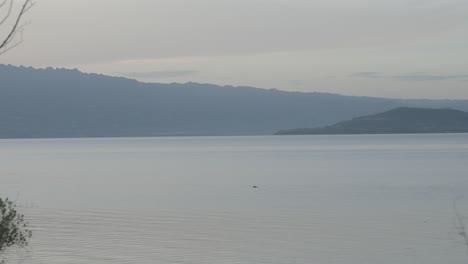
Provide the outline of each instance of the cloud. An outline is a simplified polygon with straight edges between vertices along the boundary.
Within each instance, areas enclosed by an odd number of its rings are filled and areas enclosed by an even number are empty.
[[[123,64],[147,64],[166,63],[188,63],[200,61],[205,61],[214,58],[217,56],[175,56],[173,57],[169,57],[151,58],[133,59],[119,60],[118,63]]]
[[[198,73],[197,71],[189,70],[175,70],[173,71],[160,71],[140,72],[133,72],[125,74],[127,76],[133,78],[142,78],[152,79],[173,78],[186,76],[193,75]]]
[[[440,75],[420,74],[408,74],[404,75],[400,75],[392,76],[392,78],[398,79],[404,81],[433,81],[448,80],[459,79],[468,78],[468,74],[460,75]]]
[[[402,81],[436,81],[451,80],[464,79],[468,78],[468,74],[448,75],[440,75],[428,74],[421,72],[411,73],[399,75],[387,75],[377,72],[359,72],[351,75],[353,77],[357,77],[373,79],[385,78],[386,79],[394,79]]]
[[[378,72],[360,72],[350,75],[353,77],[354,77],[372,78],[373,79],[377,78],[381,78],[385,77],[383,76]]]

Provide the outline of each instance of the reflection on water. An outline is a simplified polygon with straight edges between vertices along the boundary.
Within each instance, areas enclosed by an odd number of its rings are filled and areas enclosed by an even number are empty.
[[[452,203],[456,196],[468,193],[468,180],[466,176],[468,156],[468,135],[341,136],[283,137],[237,137],[106,139],[16,140],[0,140],[0,193],[17,199],[34,229],[33,243],[25,263],[342,263],[466,263],[468,257],[453,225]],[[459,201],[460,212],[468,211],[468,198]]]

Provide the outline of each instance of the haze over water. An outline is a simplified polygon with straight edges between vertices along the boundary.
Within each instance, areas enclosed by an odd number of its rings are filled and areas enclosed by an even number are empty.
[[[435,135],[392,135],[269,137],[214,137],[17,140],[0,140],[0,194],[16,198],[34,230],[30,252],[22,254],[27,263],[280,263],[380,264],[433,263],[466,263],[468,256],[454,225],[453,203],[456,199],[460,212],[468,216],[468,182],[466,175],[468,156],[468,134]]]

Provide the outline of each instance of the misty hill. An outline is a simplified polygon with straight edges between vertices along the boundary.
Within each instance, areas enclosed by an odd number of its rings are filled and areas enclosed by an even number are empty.
[[[468,132],[468,113],[462,111],[451,109],[435,109],[415,108],[401,107],[383,113],[355,118],[351,120],[342,122],[329,126],[317,128],[287,130],[278,132],[279,135],[293,135],[316,134],[383,134],[406,133],[461,133]]]
[[[130,136],[185,135],[240,135],[271,134],[278,130],[296,127],[315,127],[327,125],[360,116],[383,111],[402,106],[427,107],[448,107],[468,111],[468,101],[460,100],[401,100],[377,98],[345,96],[323,93],[311,93],[289,92],[248,87],[219,86],[207,84],[192,83],[178,84],[144,83],[125,78],[83,73],[77,70],[45,68],[41,69],[0,65],[0,138],[63,137],[99,137]]]

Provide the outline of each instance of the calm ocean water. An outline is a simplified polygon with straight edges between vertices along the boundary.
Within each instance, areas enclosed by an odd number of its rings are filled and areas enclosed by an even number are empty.
[[[468,216],[468,134],[444,135],[381,135],[343,136],[143,138],[99,139],[0,140],[0,194],[15,199],[35,232],[29,249],[10,252],[12,258],[19,257],[27,263],[103,263],[164,263],[217,264],[244,263],[287,264],[292,263],[345,264],[468,263],[468,255],[455,226],[453,205],[456,200],[460,213]]]

